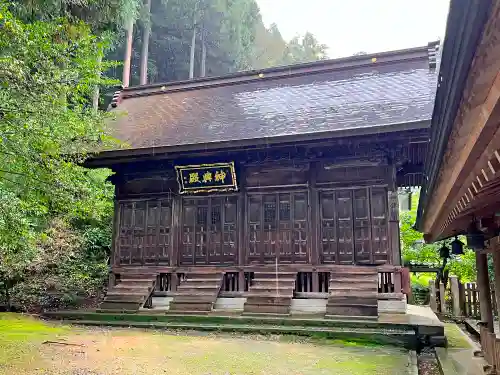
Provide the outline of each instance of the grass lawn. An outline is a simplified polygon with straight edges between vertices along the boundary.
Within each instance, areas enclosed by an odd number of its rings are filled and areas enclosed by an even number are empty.
[[[202,334],[193,332],[179,332],[127,329],[107,329],[74,327],[49,324],[28,317],[12,314],[0,314],[0,374],[31,375],[51,374],[78,375],[156,375],[160,374],[179,375],[206,375],[248,374],[285,375],[317,375],[321,374],[338,375],[405,375],[407,370],[408,356],[406,351],[391,347],[373,346],[369,347],[339,342],[324,342],[320,344],[301,339],[272,337]]]

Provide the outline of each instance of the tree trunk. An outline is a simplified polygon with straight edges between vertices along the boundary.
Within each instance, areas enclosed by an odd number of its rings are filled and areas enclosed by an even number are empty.
[[[143,85],[147,84],[147,79],[148,57],[148,53],[149,43],[151,28],[151,18],[150,14],[151,8],[151,0],[145,0],[146,4],[146,9],[148,20],[144,25],[142,45],[141,54],[140,77],[140,84]]]
[[[130,19],[127,29],[127,35],[125,53],[124,57],[123,70],[123,76],[122,81],[123,87],[128,87],[130,83],[130,77],[131,63],[132,51],[133,35],[134,21]]]
[[[98,85],[96,85],[94,89],[92,101],[92,107],[95,112],[99,111],[98,110],[99,100],[100,90]],[[100,79],[101,73],[101,72],[102,52],[103,51],[99,51],[99,54],[97,60],[98,66],[97,71],[97,75]]]
[[[201,47],[202,47],[201,66],[201,70],[200,75],[201,77],[205,77],[206,75],[206,52],[207,54],[206,48],[205,33],[203,30],[202,34]]]
[[[189,75],[189,79],[193,79],[194,77],[195,52],[196,42],[196,34],[197,30],[196,23],[196,14],[197,12],[196,5],[194,10],[193,17],[193,31],[191,43],[190,56],[190,64]]]

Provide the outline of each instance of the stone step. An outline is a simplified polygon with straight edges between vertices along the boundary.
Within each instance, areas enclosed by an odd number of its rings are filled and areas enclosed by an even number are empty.
[[[215,303],[216,300],[216,296],[206,295],[177,295],[176,297],[175,295],[175,303]],[[174,302],[172,299],[171,303]]]
[[[195,297],[210,296],[210,297],[215,299],[219,293],[207,291],[202,291],[198,290],[194,291],[190,290],[178,290],[174,292],[170,292],[169,295],[174,297],[174,298],[178,296],[191,296]]]
[[[260,296],[247,296],[247,298],[246,303],[251,304],[261,304],[259,303],[266,304],[287,305],[291,305],[291,297],[287,297],[283,296],[282,297],[272,296],[264,296],[258,295]]]
[[[378,301],[376,296],[368,297],[370,298],[362,297],[342,296],[338,296],[336,297],[332,297],[328,299],[327,304],[332,304],[330,305],[339,304],[368,304],[376,306],[378,305]]]
[[[99,310],[121,310],[119,311],[128,310],[132,310],[137,311],[143,303],[141,302],[117,301],[112,301],[114,300],[108,301],[104,300],[99,306]]]
[[[359,304],[355,305],[349,304],[336,304],[332,305],[329,303],[326,308],[326,315],[343,316],[378,316],[378,310],[377,305],[373,305],[367,304],[368,305]]]
[[[377,299],[377,291],[373,291],[359,290],[353,289],[355,290],[329,290],[329,298],[344,297],[370,298],[371,298]]]
[[[121,283],[114,286],[109,290],[129,291],[134,291],[147,293],[147,292],[152,290],[154,286],[137,285],[127,284],[123,284]]]
[[[218,289],[220,288],[220,284],[209,283],[199,284],[188,281],[183,283],[182,283],[178,286],[178,290],[185,289],[201,290],[208,289]]]
[[[124,301],[135,302],[139,302],[139,303],[144,301],[147,299],[148,295],[138,294],[125,294],[107,293],[105,297],[104,296],[104,301],[108,302],[113,301]]]
[[[172,301],[170,304],[169,311],[211,311],[213,307],[213,303],[211,302],[181,302],[177,303],[176,301]]]
[[[258,291],[252,289],[244,294],[248,298],[293,298],[294,292],[293,290],[284,290],[280,291],[277,295],[276,291],[266,291],[262,290]]]
[[[153,280],[156,279],[157,275],[156,273],[126,273],[121,275],[121,278],[130,279],[149,279]]]
[[[144,322],[130,321],[126,320],[114,321],[76,320],[75,324],[94,326],[106,326],[127,327],[188,330],[212,332],[230,332],[253,333],[282,334],[288,334],[304,336],[321,336],[331,339],[349,339],[349,341],[364,343],[367,341],[383,343],[414,350],[417,344],[415,333],[413,329],[385,329],[330,327],[316,327],[289,325],[283,325],[235,324],[221,324],[178,322],[162,322],[158,321]],[[247,313],[248,318],[255,316],[259,318],[274,317],[280,320],[287,314],[283,314]],[[205,318],[206,314],[196,311],[191,312],[183,312],[183,315],[201,315]],[[363,320],[368,323],[372,321],[371,317],[359,317],[359,320]],[[168,311],[166,315],[172,315]]]
[[[119,284],[126,285],[130,285],[147,286],[154,285],[155,281],[156,280],[140,279],[120,279],[120,282],[116,285],[121,285]]]
[[[266,303],[252,304],[247,301],[244,306],[244,313],[259,313],[284,314],[288,315],[290,312],[290,305],[264,304]]]

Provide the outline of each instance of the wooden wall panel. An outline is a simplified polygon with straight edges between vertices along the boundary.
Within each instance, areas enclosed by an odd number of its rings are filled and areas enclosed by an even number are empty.
[[[248,188],[257,187],[275,186],[298,185],[306,185],[308,182],[308,172],[309,166],[308,164],[290,165],[282,165],[278,164],[276,165],[256,166],[248,167],[246,170],[246,184]]]
[[[371,181],[372,183],[375,181],[385,181],[386,177],[388,174],[388,170],[386,166],[374,166],[366,167],[368,166],[352,167],[341,167],[329,169],[325,169],[325,164],[320,168],[318,169],[317,180],[317,184],[324,184],[329,183],[347,185],[352,185],[353,183]]]

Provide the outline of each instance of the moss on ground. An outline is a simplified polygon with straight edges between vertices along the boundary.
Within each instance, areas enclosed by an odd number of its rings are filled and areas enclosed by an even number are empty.
[[[54,375],[79,373],[153,375],[164,373],[171,375],[231,374],[316,375],[324,374],[337,375],[398,375],[406,372],[407,352],[399,348],[382,346],[369,346],[347,340],[319,340],[299,338],[295,342],[285,341],[278,335],[264,338],[258,335],[222,335],[213,333],[158,331],[151,330],[86,328],[52,325],[26,316],[11,314],[0,314],[0,374],[32,375],[47,374]],[[41,345],[44,340],[62,341],[77,345]]]
[[[57,339],[58,336],[66,334],[70,329],[61,325],[48,324],[38,319],[26,315],[10,313],[0,313],[0,374],[12,374],[9,370],[14,367],[19,367],[19,364],[28,365],[36,361],[40,345],[47,340]]]
[[[457,348],[457,349],[461,348],[466,349],[471,348],[470,340],[464,335],[466,335],[457,324],[453,323],[444,323],[445,336],[447,337],[448,344],[448,348]]]

